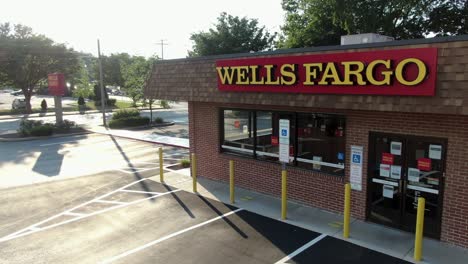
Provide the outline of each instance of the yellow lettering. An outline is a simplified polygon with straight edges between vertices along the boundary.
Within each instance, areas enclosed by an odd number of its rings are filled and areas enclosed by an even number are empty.
[[[333,80],[331,83],[331,84],[336,85],[342,85],[343,83],[339,78],[339,76],[336,68],[334,63],[332,62],[327,63],[327,64],[325,69],[321,80],[318,84],[321,85],[326,85],[330,83],[326,80],[332,78]]]
[[[317,68],[318,70],[318,71],[322,71],[322,63],[310,63],[308,64],[303,64],[303,65],[305,69],[305,80],[303,84],[306,85],[314,85],[314,83],[315,82],[311,81],[317,78]]]
[[[395,70],[395,74],[396,78],[401,84],[409,86],[413,86],[418,84],[422,82],[426,76],[427,70],[426,66],[421,60],[414,58],[407,58],[409,59],[402,60],[397,66]],[[415,63],[418,68],[418,75],[415,80],[411,81],[405,80],[403,73],[404,67],[410,63]]]
[[[362,73],[364,69],[365,66],[363,62],[358,61],[351,61],[347,62],[343,62],[341,63],[344,67],[344,79],[342,83],[344,85],[352,85],[354,84],[350,77],[353,75],[356,77],[357,84],[360,85],[366,85],[366,83],[363,79]],[[356,67],[353,71],[351,68],[351,66],[356,66]]]
[[[249,79],[247,74],[248,74],[249,67],[247,66],[238,66],[232,68],[236,68],[237,72],[237,79],[236,84],[241,85],[248,85],[249,83]]]
[[[268,85],[277,85],[280,83],[280,79],[278,78],[277,77],[275,81],[275,75],[274,73],[275,69],[275,65],[265,65],[266,73],[266,79],[265,84]]]
[[[366,74],[367,80],[373,85],[381,86],[382,85],[390,85],[391,81],[391,76],[393,73],[390,69],[391,65],[391,61],[389,60],[376,60],[371,62],[370,62],[368,66],[367,65]],[[381,73],[384,77],[384,79],[380,81],[376,80],[374,74],[374,68],[380,64],[381,64],[385,66],[387,70],[388,71],[382,71]]]
[[[221,83],[224,84],[231,84],[233,83],[235,70],[231,69],[231,67],[216,67],[218,74],[219,78],[221,79]]]
[[[281,84],[284,85],[293,85],[296,81],[295,66],[294,64],[285,64],[280,67],[281,76]],[[289,80],[285,80],[287,79],[285,77],[289,78]]]
[[[263,76],[260,80],[257,80],[258,76],[260,75],[258,70],[259,66],[255,65],[251,66],[249,66],[251,71],[251,79],[250,84],[257,85],[264,84],[264,80]]]

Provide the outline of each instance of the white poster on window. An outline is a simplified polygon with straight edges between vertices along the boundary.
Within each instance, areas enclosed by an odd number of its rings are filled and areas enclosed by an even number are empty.
[[[390,165],[388,164],[380,164],[380,176],[383,177],[390,177]]]
[[[391,170],[390,174],[391,173],[390,177],[394,179],[398,179],[398,181],[401,177],[401,166],[395,165],[391,165]]]
[[[350,165],[350,177],[351,189],[361,191],[362,189],[362,175],[363,153],[363,147],[361,146],[351,146]]]
[[[383,197],[384,197],[388,198],[393,199],[394,189],[394,187],[390,185],[383,185]]]
[[[408,180],[414,182],[419,182],[420,174],[420,170],[416,168],[408,168]]]
[[[321,168],[321,165],[319,164],[315,164],[314,162],[313,167],[313,169],[318,170],[322,169]],[[313,160],[316,161],[322,162],[320,161],[322,161],[322,157],[318,156],[313,156]]]
[[[402,143],[400,142],[396,142],[392,141],[391,144],[391,154],[396,155],[401,155],[402,147]]]
[[[429,147],[429,158],[432,159],[440,160],[442,155],[442,146],[440,145],[432,145],[432,143]]]

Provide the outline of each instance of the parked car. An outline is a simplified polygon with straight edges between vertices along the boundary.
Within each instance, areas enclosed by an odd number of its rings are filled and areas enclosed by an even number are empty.
[[[10,95],[17,96],[23,94],[22,90],[15,90],[9,93],[12,94]]]
[[[24,98],[15,98],[12,103],[12,109],[22,109],[26,108],[26,103]]]

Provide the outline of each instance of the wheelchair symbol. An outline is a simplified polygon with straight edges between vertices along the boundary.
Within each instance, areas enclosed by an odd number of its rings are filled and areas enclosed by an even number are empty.
[[[353,154],[353,163],[360,163],[361,156],[356,154]]]

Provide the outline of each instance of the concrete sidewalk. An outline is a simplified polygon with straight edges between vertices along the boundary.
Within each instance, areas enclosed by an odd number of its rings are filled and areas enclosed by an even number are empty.
[[[0,115],[0,120],[7,120],[14,119],[29,118],[46,117],[50,117],[55,116],[55,112],[53,111],[47,111],[44,115],[44,113],[20,114],[12,115]],[[71,111],[63,112],[63,116],[72,115],[78,115],[91,114],[102,113],[100,110],[87,110],[82,114],[78,111]],[[119,109],[106,109],[106,113],[110,113],[114,111],[121,110]],[[138,108],[139,111],[145,111],[150,109],[146,107],[144,108]],[[152,110],[156,110],[165,109],[160,107],[156,107]],[[134,108],[130,108],[128,109],[132,109]]]
[[[187,138],[170,136],[155,134],[153,129],[137,130],[131,130],[111,129],[100,126],[97,126],[86,129],[90,132],[126,138],[139,140],[147,142],[165,145],[169,146],[185,148],[189,149],[189,139]]]
[[[350,238],[346,241],[398,258],[413,262],[414,234],[363,221],[352,219],[350,227]],[[293,202],[288,202],[288,218],[286,222],[317,232],[325,234],[343,240],[342,235],[343,216],[341,215]],[[280,219],[281,207],[281,202],[278,198],[241,188],[235,188],[236,199],[235,206],[275,219]],[[464,264],[468,263],[468,250],[431,239],[425,238],[423,244],[423,260],[419,263]],[[198,193],[202,195],[229,204],[229,184],[198,177]],[[188,191],[192,193],[192,179],[190,175],[190,168],[177,171],[172,171],[164,175],[166,184]],[[159,175],[149,179],[159,182]]]

